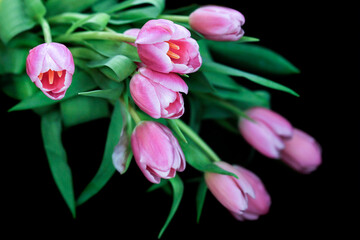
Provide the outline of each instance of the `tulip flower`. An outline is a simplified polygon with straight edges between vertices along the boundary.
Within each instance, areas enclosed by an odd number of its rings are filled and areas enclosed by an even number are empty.
[[[237,219],[241,221],[248,220],[257,220],[260,215],[264,215],[268,213],[271,204],[271,200],[270,196],[266,190],[264,185],[259,177],[252,172],[238,165],[233,166],[237,171],[237,172],[242,174],[242,175],[248,182],[254,190],[255,198],[248,198],[248,208],[241,214],[237,214],[233,213],[233,216]]]
[[[258,151],[264,155],[270,158],[278,159],[280,156],[280,151],[285,148],[284,140],[292,137],[293,131],[293,127],[285,118],[278,114],[268,109],[260,107],[256,107],[249,109],[246,113],[252,120],[241,118],[239,122],[239,129],[245,140],[253,147]]]
[[[205,180],[208,187],[211,192],[219,202],[233,214],[243,214],[248,208],[248,195],[255,199],[255,193],[250,183],[242,173],[236,170],[237,169],[225,162],[216,162],[215,164],[227,171],[234,173],[238,178],[238,179],[232,176],[209,172],[205,172]]]
[[[143,121],[138,124],[134,130],[131,137],[131,144],[135,160],[140,169],[148,180],[153,183],[159,183],[162,178],[167,179],[175,177],[176,171],[184,171],[186,164],[185,158],[182,150],[177,140],[172,133],[170,129],[160,123],[148,121]]]
[[[59,100],[63,98],[72,81],[72,77],[74,73],[74,64],[72,55],[68,48],[62,44],[51,42],[53,43],[46,43],[39,45],[32,49],[30,51],[26,61],[26,70],[29,77],[44,94],[51,99],[55,100]]]
[[[225,7],[209,5],[211,6],[207,6],[201,7],[194,11],[189,17],[190,27],[202,34],[205,38],[218,41],[236,41],[240,39],[244,34],[242,26],[245,22],[244,16],[239,12],[233,9]]]
[[[130,82],[130,92],[137,106],[153,118],[164,118],[173,119],[181,117],[184,112],[184,101],[180,92],[188,93],[188,87],[181,77],[174,73],[165,74],[150,70],[152,69],[142,67],[138,71],[138,73],[133,76]]]
[[[307,174],[315,170],[322,162],[321,153],[322,152],[321,147],[314,138],[310,136],[306,133],[298,129],[294,129],[294,134],[292,138],[288,140],[284,141],[285,147],[281,153],[281,160],[300,173]]]
[[[196,71],[200,68],[202,61],[199,51],[199,46],[195,40],[190,37],[190,33],[186,28],[172,22],[172,21],[161,19],[156,20],[150,20],[142,27],[135,42],[138,48],[138,53],[141,60],[145,65],[153,70],[164,73],[173,72],[183,74],[191,73]]]

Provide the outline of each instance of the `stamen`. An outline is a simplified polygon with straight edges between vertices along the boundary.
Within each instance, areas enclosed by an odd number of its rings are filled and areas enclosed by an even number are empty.
[[[62,71],[57,71],[57,74],[60,79],[62,75]]]
[[[43,73],[40,73],[38,77],[41,81],[43,77]]]
[[[171,51],[168,51],[167,54],[170,58],[177,59],[181,58],[180,57],[180,56]]]
[[[53,84],[54,78],[54,71],[51,70],[51,68],[48,72],[49,78],[49,84]]]
[[[180,50],[180,48],[177,44],[167,41],[167,43],[168,43],[170,48],[177,50]]]

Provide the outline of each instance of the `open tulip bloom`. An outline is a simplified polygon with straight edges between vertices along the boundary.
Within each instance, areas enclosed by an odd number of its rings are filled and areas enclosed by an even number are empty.
[[[146,184],[155,184],[149,190],[172,187],[173,201],[171,212],[159,235],[160,238],[179,205],[184,190],[183,172],[191,168],[198,170],[200,193],[204,193],[208,189],[221,204],[238,220],[255,220],[270,212],[271,199],[259,174],[241,166],[245,159],[223,159],[198,134],[202,120],[218,122],[227,130],[238,131],[239,150],[247,152],[249,145],[269,159],[278,159],[300,173],[311,173],[321,165],[321,146],[310,135],[293,127],[290,121],[271,109],[268,95],[277,90],[298,96],[294,90],[255,74],[261,72],[285,75],[300,72],[290,62],[278,54],[256,44],[246,44],[259,39],[243,35],[245,19],[240,10],[219,6],[189,7],[193,12],[189,15],[165,15],[165,1],[107,1],[108,4],[92,6],[93,1],[81,1],[73,6],[54,8],[63,5],[62,0],[37,1],[3,0],[0,4],[0,64],[0,76],[7,80],[1,82],[2,92],[20,101],[9,112],[31,109],[40,116],[43,144],[54,179],[71,212],[75,217],[77,207],[90,199],[96,194],[102,194],[101,190],[117,170],[123,175],[131,167],[145,176],[138,180]],[[104,153],[100,167],[88,186],[75,198],[72,176],[61,136],[64,126],[70,135],[74,126],[106,117],[110,117]],[[242,77],[258,84],[263,94],[247,88],[231,77]],[[204,203],[205,195],[199,193],[196,201],[201,207]],[[22,18],[22,24],[5,20]],[[223,145],[230,140],[218,135]],[[223,64],[232,61],[239,69]],[[89,133],[95,132],[92,124]],[[33,158],[37,153],[29,153]],[[253,73],[246,72],[249,67]],[[198,211],[198,220],[202,211]],[[152,10],[148,11],[149,4]]]

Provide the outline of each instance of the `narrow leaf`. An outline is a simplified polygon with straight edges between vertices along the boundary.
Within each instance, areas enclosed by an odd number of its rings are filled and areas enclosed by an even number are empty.
[[[65,12],[81,12],[92,6],[97,0],[81,0],[76,1],[72,0],[49,0],[47,1],[46,2],[46,8],[48,12],[47,16],[51,16]]]
[[[78,198],[76,203],[79,205],[83,204],[85,202],[100,191],[111,178],[115,172],[115,168],[112,161],[112,156],[114,149],[116,145],[119,141],[123,123],[119,99],[115,104],[112,115],[108,131],[103,158],[100,166],[95,176],[85,188]]]
[[[207,186],[205,181],[204,178],[202,178],[199,184],[196,196],[196,201],[197,219],[197,223],[199,223],[205,199],[207,191]]]
[[[216,59],[225,64],[236,68],[240,68],[248,71],[253,72],[265,74],[273,74],[280,75],[291,74],[295,74],[301,72],[295,66],[283,57],[277,53],[271,50],[264,47],[252,44],[241,44],[230,42],[218,42],[208,41],[209,48]]]
[[[174,216],[176,212],[181,201],[183,195],[184,187],[183,183],[181,179],[177,174],[174,178],[172,178],[169,180],[172,186],[173,190],[173,201],[169,215],[167,219],[158,236],[159,240],[166,229],[170,222]]]
[[[61,117],[58,111],[54,111],[46,114],[42,116],[41,123],[41,128],[43,141],[45,150],[53,177],[57,185],[60,192],[73,215],[74,219],[76,215],[76,208],[75,201],[72,178],[71,170],[67,162],[67,158],[66,153],[61,141]]]
[[[171,119],[168,119],[167,121],[170,126],[175,132],[183,142],[187,144],[188,143],[184,135],[176,123],[177,122]]]
[[[230,75],[230,76],[243,77],[249,80],[266,87],[289,93],[295,96],[299,96],[296,92],[287,87],[284,86],[280,84],[259,76],[236,69],[225,65],[210,61],[204,61],[203,63],[202,70]]]
[[[85,92],[80,92],[79,95],[92,97],[108,99],[109,100],[114,100],[119,99],[120,96],[122,92],[122,89],[120,88],[115,88],[113,89],[100,90],[96,90]]]

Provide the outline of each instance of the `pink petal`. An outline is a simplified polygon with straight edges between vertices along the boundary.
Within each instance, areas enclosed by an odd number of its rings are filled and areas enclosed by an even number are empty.
[[[173,22],[172,22],[168,20],[161,19],[157,19],[159,20],[151,20],[146,23],[141,29],[135,42],[137,44],[151,44],[158,43],[170,40],[172,36],[176,29]]]
[[[167,43],[163,42],[162,43],[152,44],[139,44],[138,46],[138,50],[139,56],[142,62],[150,68],[156,71],[164,73],[168,73],[172,71],[173,67],[170,57],[168,57],[166,53],[169,49],[169,45]]]

